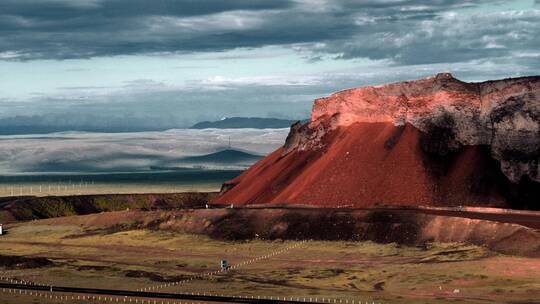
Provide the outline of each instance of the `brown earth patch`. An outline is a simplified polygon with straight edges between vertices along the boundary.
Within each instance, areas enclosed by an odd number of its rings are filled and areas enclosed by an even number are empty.
[[[130,270],[125,272],[125,276],[127,277],[134,278],[147,278],[155,282],[175,282],[183,280],[189,278],[189,276],[163,276],[157,273],[138,270]]]
[[[0,255],[0,267],[4,267],[7,269],[25,269],[47,267],[55,265],[52,261],[44,257],[32,257],[14,256]]]

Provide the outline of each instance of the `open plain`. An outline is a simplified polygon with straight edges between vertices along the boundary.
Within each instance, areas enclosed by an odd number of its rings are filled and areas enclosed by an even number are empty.
[[[389,241],[376,243],[366,239],[331,240],[331,228],[326,227],[327,240],[277,233],[291,228],[284,228],[282,223],[272,222],[273,234],[256,230],[271,226],[254,225],[256,217],[249,219],[245,213],[267,213],[270,222],[276,210],[249,210],[212,209],[144,210],[116,211],[12,223],[7,226],[7,233],[0,240],[0,267],[1,277],[56,286],[142,290],[172,293],[194,293],[249,297],[288,297],[318,301],[367,303],[491,303],[495,302],[534,303],[540,298],[540,259],[499,253],[484,247],[454,242],[411,242],[404,245]],[[82,301],[61,300],[25,295],[2,293],[0,303],[35,303],[77,303]],[[219,272],[221,258],[227,260],[233,266],[229,271]]]

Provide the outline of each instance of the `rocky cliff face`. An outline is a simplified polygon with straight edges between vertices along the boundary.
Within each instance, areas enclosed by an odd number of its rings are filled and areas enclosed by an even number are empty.
[[[540,188],[539,160],[540,156],[540,77],[528,77],[473,83],[466,83],[454,78],[451,74],[445,73],[420,80],[346,90],[315,101],[310,122],[304,125],[294,124],[284,146],[273,163],[284,162],[290,157],[297,159],[306,158],[310,161],[302,166],[295,165],[296,170],[286,178],[277,173],[271,179],[283,179],[303,187],[293,191],[283,184],[273,189],[274,196],[263,195],[272,203],[278,197],[284,202],[313,203],[301,191],[314,191],[313,184],[328,179],[315,180],[301,172],[324,164],[319,170],[337,169],[343,161],[352,160],[349,164],[358,168],[359,172],[347,172],[350,179],[356,180],[358,189],[362,189],[362,179],[356,179],[364,174],[369,167],[378,166],[382,169],[387,161],[394,159],[397,171],[408,162],[411,176],[421,183],[422,198],[403,194],[413,200],[408,204],[416,204],[423,199],[436,199],[438,204],[445,204],[445,199],[441,195],[441,189],[463,188],[468,194],[459,198],[479,204],[507,203],[509,194],[521,196],[531,188]],[[475,159],[468,164],[479,170],[489,171],[498,178],[482,177],[483,181],[477,181],[479,189],[465,189],[475,176],[483,176],[485,172],[465,172],[455,160],[467,156]],[[371,196],[384,204],[391,204],[396,195],[383,195],[396,189],[377,190],[372,188],[363,190],[368,194],[359,196],[351,192],[352,196],[365,200]],[[221,199],[233,199],[242,197],[242,187],[236,188],[233,192],[241,195],[226,195]],[[238,203],[265,202],[249,195]],[[231,184],[238,185],[246,183],[241,177]],[[345,172],[329,178],[330,184]],[[380,151],[381,155],[371,155],[373,151]],[[300,176],[311,182],[296,180]],[[479,162],[483,164],[486,168],[478,167]],[[444,184],[450,182],[453,186]]]
[[[396,83],[377,87],[368,87],[348,90],[337,93],[329,97],[316,100],[313,108],[311,121],[308,128],[314,136],[304,136],[303,145],[298,145],[300,149],[318,147],[317,138],[321,138],[321,130],[328,126],[330,130],[361,122],[389,122],[397,126],[402,126],[409,123],[423,132],[429,139],[425,141],[425,150],[443,155],[466,145],[489,145],[492,156],[500,162],[502,171],[512,182],[517,183],[524,175],[540,183],[539,167],[540,147],[540,77],[531,77],[508,79],[478,83],[468,83],[455,79],[451,74],[443,73],[432,77],[416,81]],[[293,149],[291,144],[287,143],[287,153]]]

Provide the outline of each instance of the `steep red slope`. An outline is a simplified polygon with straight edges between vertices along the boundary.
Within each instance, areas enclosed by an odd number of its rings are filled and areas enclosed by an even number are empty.
[[[521,107],[507,113],[499,109],[510,98],[522,95],[524,91],[536,92],[539,83],[536,78],[531,84],[517,79],[491,85],[467,84],[445,75],[412,82],[344,91],[329,98],[315,101],[311,123],[293,126],[285,146],[258,163],[236,179],[224,185],[222,193],[214,202],[241,204],[301,204],[331,207],[367,207],[379,205],[415,206],[420,205],[455,206],[462,205],[535,208],[540,189],[534,169],[536,154],[529,155],[532,161],[515,150],[508,149],[509,143],[492,134],[501,132],[512,141],[513,132],[505,125],[497,130],[495,124],[507,120],[515,127],[522,128],[520,144],[529,149],[536,144],[535,116],[524,117],[519,112],[536,113],[537,96],[522,98]],[[506,171],[520,175],[516,183],[508,177],[501,163],[510,164]],[[501,160],[495,159],[500,147],[503,155]],[[523,168],[524,164],[531,165],[533,169]],[[489,121],[490,125],[484,126],[484,121]],[[513,170],[514,164],[520,171]],[[480,119],[483,114],[489,118]]]
[[[302,204],[332,207],[367,207],[377,205],[461,205],[465,202],[481,205],[502,206],[505,201],[498,195],[489,194],[490,189],[474,189],[474,183],[487,177],[483,174],[490,172],[489,164],[482,161],[485,157],[479,147],[470,147],[449,160],[439,161],[431,158],[421,149],[419,143],[421,134],[414,126],[396,127],[389,123],[359,123],[335,131],[324,150],[312,151],[295,151],[281,157],[283,149],[279,149],[234,180],[229,182],[229,186],[236,185],[219,197],[215,202],[243,204]]]

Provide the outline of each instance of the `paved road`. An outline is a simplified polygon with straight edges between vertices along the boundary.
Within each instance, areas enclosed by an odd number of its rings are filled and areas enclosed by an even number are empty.
[[[151,292],[144,292],[121,290],[98,289],[70,287],[51,286],[40,286],[8,283],[0,282],[0,288],[10,289],[25,290],[48,292],[55,292],[72,293],[94,295],[99,295],[141,298],[179,300],[189,300],[210,302],[231,303],[254,303],[269,304],[273,303],[294,304],[304,303],[303,298],[299,301],[292,300],[262,299],[240,298],[225,296],[194,295],[190,294],[163,293]],[[309,302],[313,304],[318,302]]]

